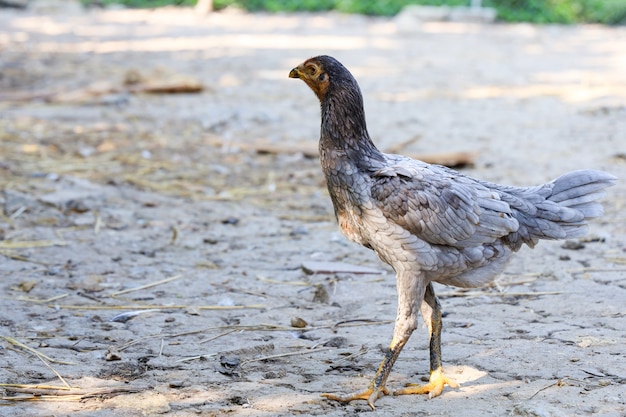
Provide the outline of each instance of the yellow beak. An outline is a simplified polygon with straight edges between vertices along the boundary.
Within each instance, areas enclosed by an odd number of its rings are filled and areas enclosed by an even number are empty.
[[[298,67],[294,67],[289,73],[289,78],[300,78],[300,72]]]

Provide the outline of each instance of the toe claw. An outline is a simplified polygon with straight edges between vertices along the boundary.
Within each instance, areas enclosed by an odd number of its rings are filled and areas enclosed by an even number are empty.
[[[365,400],[372,410],[376,409],[374,403],[380,398],[385,395],[389,395],[389,390],[385,387],[381,388],[375,389],[369,388],[363,392],[359,392],[345,395],[340,395],[328,393],[321,394],[321,396],[326,398],[329,400],[341,402],[346,403],[356,400]]]
[[[397,390],[392,394],[397,395],[428,394],[429,398],[433,398],[439,396],[443,391],[445,384],[453,388],[458,388],[459,384],[455,380],[444,375],[442,370],[439,369],[432,372],[430,378],[429,383],[425,385],[422,385],[410,383],[406,384],[406,388]]]

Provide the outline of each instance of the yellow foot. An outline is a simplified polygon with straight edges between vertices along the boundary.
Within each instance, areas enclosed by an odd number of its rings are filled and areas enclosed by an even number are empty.
[[[344,395],[339,395],[328,393],[320,394],[324,397],[330,400],[342,402],[347,403],[356,400],[365,400],[372,409],[373,410],[375,409],[374,402],[380,398],[384,395],[388,395],[389,393],[388,389],[384,387],[377,389],[369,388],[362,392],[355,393]]]
[[[428,394],[430,399],[441,394],[446,384],[453,388],[458,388],[459,384],[453,379],[445,376],[442,369],[440,368],[431,373],[429,383],[425,385],[414,384],[410,383],[406,384],[407,388],[397,390],[392,394],[399,395],[424,394]]]

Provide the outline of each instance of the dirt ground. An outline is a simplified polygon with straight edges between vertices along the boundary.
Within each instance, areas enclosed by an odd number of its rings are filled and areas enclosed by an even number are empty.
[[[390,341],[395,310],[394,275],[373,253],[347,241],[338,232],[315,154],[319,125],[319,104],[303,82],[286,78],[290,69],[308,57],[323,53],[335,56],[353,71],[364,92],[370,133],[380,148],[415,155],[449,152],[475,152],[475,163],[462,172],[492,181],[520,185],[545,182],[571,169],[598,168],[626,179],[626,28],[428,23],[400,32],[394,20],[332,14],[252,15],[229,10],[200,17],[187,9],[83,11],[51,4],[31,11],[0,10],[0,294],[0,382],[4,384],[0,415],[57,416],[206,416],[351,415],[370,411],[365,403],[342,405],[324,400],[319,393],[352,391],[366,387]],[[443,342],[444,368],[462,384],[431,400],[425,397],[386,397],[378,401],[376,414],[386,416],[442,415],[485,416],[626,416],[626,182],[607,190],[605,215],[591,224],[589,237],[576,242],[543,242],[535,250],[523,249],[492,286],[474,291],[437,287],[445,312]],[[387,385],[392,389],[428,376],[427,330],[419,329],[401,355]],[[329,261],[352,265],[345,272]],[[357,274],[354,267],[375,269]]]

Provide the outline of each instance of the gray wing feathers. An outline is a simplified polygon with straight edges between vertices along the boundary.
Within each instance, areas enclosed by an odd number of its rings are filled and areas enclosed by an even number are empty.
[[[501,200],[499,194],[462,175],[437,166],[429,166],[418,161],[397,158],[389,165],[373,174],[372,196],[377,205],[388,219],[401,226],[419,238],[431,244],[447,245],[461,248],[490,243],[518,229],[518,222],[513,216],[509,204]]]
[[[372,196],[374,203],[384,214],[386,221],[390,220],[418,238],[431,244],[468,248],[493,242],[500,239],[515,251],[524,243],[532,247],[541,239],[561,239],[582,236],[586,231],[586,219],[601,216],[603,210],[601,204],[596,201],[604,196],[603,189],[614,184],[617,179],[604,171],[582,170],[568,173],[547,184],[526,188],[505,186],[476,180],[444,167],[432,165],[394,155],[388,155],[388,165],[373,174]]]

